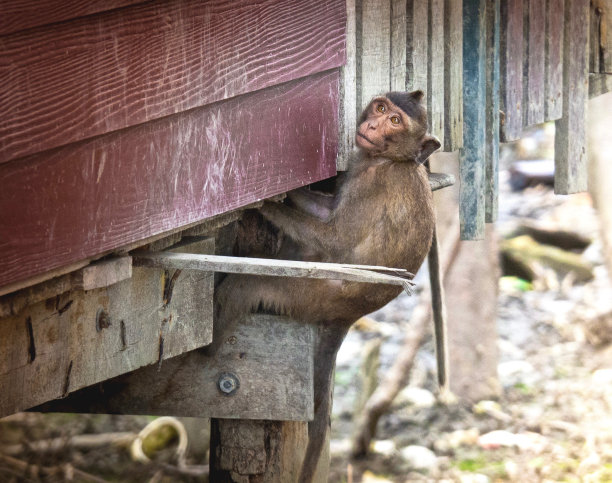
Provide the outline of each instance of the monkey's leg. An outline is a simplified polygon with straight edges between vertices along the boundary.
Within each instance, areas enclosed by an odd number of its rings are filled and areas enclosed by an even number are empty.
[[[333,224],[323,222],[307,214],[280,204],[266,202],[259,210],[263,216],[283,231],[289,237],[302,244],[322,253],[328,253],[330,246],[336,244],[335,230]]]
[[[315,191],[312,191],[305,188],[299,188],[288,193],[288,198],[298,210],[302,211],[320,220],[325,222],[329,220],[336,204],[336,198],[334,195]]]
[[[326,441],[330,425],[330,418],[332,398],[332,380],[337,352],[351,324],[334,322],[330,324],[319,325],[315,350],[314,367],[314,389],[315,407],[314,418],[308,425],[308,432],[309,440],[299,479],[299,483],[309,483],[313,480],[324,445]]]

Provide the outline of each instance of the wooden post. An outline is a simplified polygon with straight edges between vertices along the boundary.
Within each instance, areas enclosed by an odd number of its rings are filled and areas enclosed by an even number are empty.
[[[444,90],[445,106],[445,122],[444,151],[454,151],[462,147],[463,137],[463,70],[462,51],[463,33],[462,0],[446,0],[444,7],[445,14],[444,18],[445,46],[444,50],[445,82]]]
[[[463,70],[464,74],[463,103],[464,126],[460,173],[461,184],[460,202],[461,238],[465,240],[482,239],[484,235],[485,217],[484,179],[485,175],[485,106],[486,102],[485,79],[485,59],[486,55],[485,42],[485,0],[463,0]]]
[[[545,78],[545,38],[546,16],[546,2],[541,0],[526,0],[524,7],[524,32],[525,64],[527,68],[524,76],[523,91],[524,99],[523,103],[525,107],[523,125],[528,126],[544,122],[545,90],[544,84]]]
[[[487,54],[486,79],[486,165],[485,222],[491,223],[496,221],[498,209],[498,175],[500,131],[499,132],[500,120],[499,112],[500,104],[499,97],[500,75],[500,57],[499,53],[500,41],[500,0],[487,1],[487,30],[486,34]]]
[[[504,126],[501,139],[506,142],[518,139],[521,135],[523,118],[522,111],[523,83],[523,0],[508,0],[501,2],[501,17],[503,28],[500,39],[501,45],[501,95],[502,109],[505,115]]]

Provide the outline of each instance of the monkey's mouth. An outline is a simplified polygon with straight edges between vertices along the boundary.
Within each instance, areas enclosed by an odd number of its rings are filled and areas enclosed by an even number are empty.
[[[362,138],[366,140],[367,142],[373,146],[374,146],[378,147],[379,146],[364,135],[362,133],[358,132],[357,132],[357,136]]]

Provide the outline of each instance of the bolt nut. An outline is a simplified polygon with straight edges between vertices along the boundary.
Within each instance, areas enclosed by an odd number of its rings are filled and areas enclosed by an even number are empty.
[[[238,390],[240,386],[240,382],[236,375],[229,373],[224,373],[219,376],[218,382],[218,387],[221,392],[226,395],[232,395]]]

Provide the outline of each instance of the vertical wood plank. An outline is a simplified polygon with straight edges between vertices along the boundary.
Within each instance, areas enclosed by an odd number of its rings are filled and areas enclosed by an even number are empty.
[[[585,191],[587,187],[586,120],[588,93],[589,33],[589,0],[565,0],[563,56],[563,117],[556,122],[555,149],[555,193],[562,194],[567,194]]]
[[[545,117],[546,121],[555,120],[562,116],[563,75],[562,66],[563,27],[564,13],[564,0],[547,0],[546,5],[547,12],[546,29],[545,94]]]
[[[386,93],[390,87],[390,37],[391,9],[389,0],[362,0],[362,59],[361,64],[362,90],[361,109],[365,108],[367,104],[374,96]]]
[[[589,40],[590,44],[589,59],[589,72],[596,73],[600,73],[600,53],[601,55],[600,44],[601,14],[602,10],[597,4],[597,0],[595,2],[591,1],[589,20]]]
[[[428,72],[428,2],[421,0],[408,0],[406,12],[407,22],[407,90],[423,90],[427,99]]]
[[[508,0],[501,3],[502,24],[501,47],[501,71],[502,109],[505,115],[504,127],[502,135],[502,139],[506,142],[516,140],[521,136],[523,123],[522,105],[523,93],[523,0]]]
[[[445,14],[444,5],[444,0],[429,0],[429,25],[428,58],[428,111],[430,128],[430,132],[438,138],[443,146],[445,145],[444,102],[444,75],[445,71],[444,62],[444,18]]]
[[[405,91],[407,78],[406,73],[407,45],[407,34],[406,30],[407,26],[406,9],[407,8],[406,1],[391,1],[391,58],[390,87],[392,91]]]
[[[444,54],[445,72],[445,136],[444,151],[453,151],[462,146],[463,126],[463,76],[462,51],[463,33],[462,0],[446,0],[444,6],[445,16],[444,14],[445,48]]]
[[[525,7],[526,20],[524,25],[525,37],[525,59],[526,73],[524,80],[523,102],[526,109],[524,115],[524,125],[528,126],[544,122],[544,107],[545,95],[544,91],[545,53],[546,2],[541,0],[527,0]]]
[[[463,148],[461,152],[460,173],[461,184],[460,189],[460,205],[461,239],[466,240],[475,240],[484,238],[485,214],[484,186],[485,166],[485,114],[486,92],[485,88],[486,26],[485,0],[463,0],[463,69],[464,73],[463,96],[464,129],[463,134]]]
[[[346,63],[341,72],[341,102],[342,110],[340,128],[340,140],[339,153],[336,164],[337,171],[342,171],[348,169],[349,159],[350,155],[354,148],[354,140],[356,129],[356,122],[358,114],[357,109],[357,82],[356,61],[357,49],[356,26],[356,0],[346,0],[347,15],[346,36]]]
[[[499,112],[500,102],[499,98],[500,70],[500,59],[499,55],[500,39],[500,0],[487,0],[486,6],[487,28],[486,48],[487,52],[486,81],[486,164],[485,185],[486,189],[485,198],[485,222],[491,223],[496,221],[498,209],[498,175],[499,153]]]
[[[612,0],[599,0],[602,11],[602,16],[600,28],[600,48],[603,49],[600,59],[600,72],[610,74],[612,74]]]

